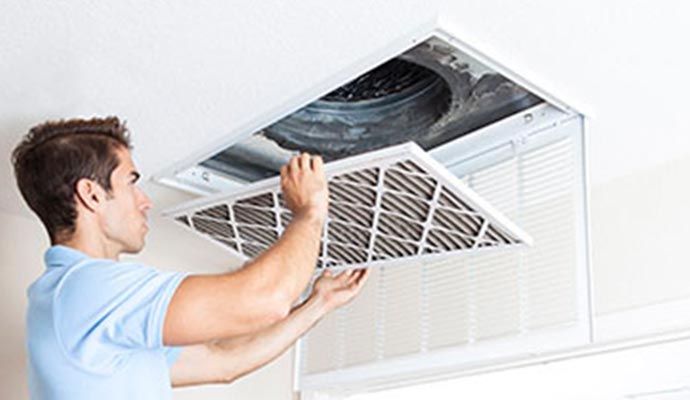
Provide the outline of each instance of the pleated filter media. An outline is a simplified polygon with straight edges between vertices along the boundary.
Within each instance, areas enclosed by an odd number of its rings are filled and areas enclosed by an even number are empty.
[[[430,258],[531,243],[531,238],[415,144],[408,143],[325,164],[325,169],[329,184],[330,202],[329,213],[324,226],[321,247],[317,267],[337,269],[372,267],[411,259]],[[246,186],[241,190],[191,202],[169,210],[165,214],[202,236],[215,242],[232,253],[244,259],[255,257],[272,245],[291,221],[292,215],[285,205],[281,194],[279,176]]]

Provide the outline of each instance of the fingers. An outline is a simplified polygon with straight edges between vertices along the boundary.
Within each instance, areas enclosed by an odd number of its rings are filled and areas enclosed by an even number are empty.
[[[281,168],[281,187],[287,208],[296,215],[301,214],[308,215],[322,220],[326,218],[328,213],[328,183],[323,170],[323,162],[320,156],[313,156],[307,153],[302,154],[291,157],[287,165]]]
[[[367,280],[370,273],[368,269],[346,270],[342,272],[334,278],[339,287],[348,289],[348,290],[363,286],[364,282]]]
[[[299,157],[298,161],[300,169],[304,171],[307,170],[311,170],[311,157],[309,153],[302,153]]]
[[[360,270],[361,272],[357,278],[357,283],[359,284],[363,284],[366,282],[370,275],[370,270],[367,268]]]
[[[331,270],[327,270],[322,274],[332,279],[333,283],[335,283],[335,286],[342,288],[348,287],[351,283],[357,280],[359,271],[357,270],[344,270],[335,274]]]
[[[357,270],[355,274],[354,273],[350,284],[350,286],[357,287],[362,287],[368,278],[369,274],[370,274],[369,269],[364,268],[366,269],[363,269]]]
[[[308,153],[301,153],[300,155],[296,155],[291,157],[287,166],[287,172],[295,173],[301,170],[311,170],[318,173],[321,173],[323,169],[323,157],[316,155],[311,155]],[[281,174],[283,169],[281,168]]]
[[[349,282],[351,278],[352,272],[352,270],[345,270],[343,271],[337,275],[335,279],[339,286],[346,286]]]
[[[299,171],[299,157],[295,156],[293,156],[290,160],[288,165],[287,172],[292,175],[297,174]]]
[[[350,270],[350,276],[348,277],[347,284],[349,286],[356,282],[361,273],[362,270]]]
[[[315,295],[321,296],[328,304],[330,310],[340,307],[352,301],[359,293],[362,289],[370,273],[368,269],[353,269],[342,271],[338,273],[337,270],[325,270],[314,285]]]
[[[323,160],[321,156],[316,155],[311,158],[311,167],[313,171],[319,174],[322,173],[323,169]]]

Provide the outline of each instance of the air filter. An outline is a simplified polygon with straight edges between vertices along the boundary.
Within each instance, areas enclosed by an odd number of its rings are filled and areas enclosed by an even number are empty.
[[[531,238],[427,154],[413,142],[325,164],[325,169],[329,184],[330,198],[329,214],[325,224],[317,267],[338,269],[371,267],[421,257],[439,257],[474,251],[481,251],[531,243]],[[291,220],[292,214],[285,206],[281,195],[279,176],[249,185],[235,193],[217,195],[181,205],[164,213],[198,234],[219,244],[232,253],[246,259],[255,257],[276,241]]]

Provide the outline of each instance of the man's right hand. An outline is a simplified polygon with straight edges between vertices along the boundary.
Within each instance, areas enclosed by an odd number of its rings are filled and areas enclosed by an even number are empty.
[[[319,156],[312,156],[307,153],[303,153],[299,156],[293,156],[288,163],[281,168],[281,186],[285,203],[288,208],[296,216],[309,216],[317,218],[321,221],[325,220],[328,210],[328,192],[327,181],[323,169],[323,159]]]

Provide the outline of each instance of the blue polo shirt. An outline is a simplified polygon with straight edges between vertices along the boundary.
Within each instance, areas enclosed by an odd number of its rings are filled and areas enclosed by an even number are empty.
[[[45,254],[46,271],[28,288],[29,305],[26,322],[27,332],[29,388],[32,399],[50,400],[111,399],[171,399],[172,394],[169,370],[182,348],[164,346],[162,342],[163,323],[168,305],[176,289],[187,274],[160,271],[134,262],[122,262],[105,259],[93,259],[78,251],[64,246],[52,246]]]

